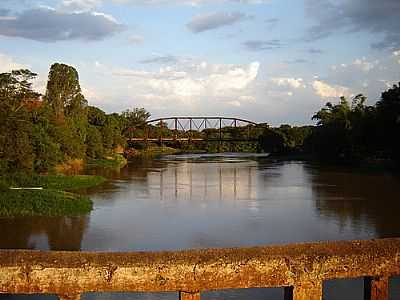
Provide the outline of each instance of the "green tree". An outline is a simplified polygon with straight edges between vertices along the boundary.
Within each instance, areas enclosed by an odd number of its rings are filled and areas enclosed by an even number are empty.
[[[101,133],[97,127],[92,125],[88,125],[87,144],[87,148],[86,153],[88,157],[93,159],[98,158],[102,158],[104,153],[103,150],[103,142]]]
[[[146,122],[151,115],[149,112],[148,112],[143,108],[133,108],[135,109],[123,111],[121,115],[121,116],[124,121],[124,134],[127,136],[131,136],[135,130],[140,129],[138,128],[143,128]]]
[[[55,119],[59,121],[64,121],[66,110],[73,111],[81,105],[82,98],[80,85],[79,84],[79,78],[78,73],[75,68],[64,64],[56,63],[51,66],[48,79],[46,94],[46,101],[48,101],[53,109],[55,114]]]
[[[28,70],[16,70],[14,71],[0,74],[0,158],[3,162],[1,164],[7,171],[22,170],[27,171],[31,171],[33,167],[34,157],[31,141],[32,129],[32,125],[29,113],[26,107],[27,100],[38,99],[39,94],[32,90],[32,81],[37,75]]]
[[[400,138],[399,140],[400,132],[400,83],[397,85],[393,85],[393,87],[382,93],[381,100],[377,102],[377,115],[381,147],[384,149],[385,155],[396,160],[400,164]]]
[[[49,74],[45,99],[52,109],[54,113],[54,119],[57,126],[55,133],[56,137],[61,146],[61,150],[65,152],[66,156],[73,158],[84,158],[86,150],[87,110],[87,102],[81,92],[78,73],[74,67],[63,64],[56,63],[51,66]]]
[[[263,133],[259,138],[259,143],[264,152],[275,154],[279,154],[283,152],[285,148],[285,140],[283,135],[279,132],[270,128],[265,128]]]

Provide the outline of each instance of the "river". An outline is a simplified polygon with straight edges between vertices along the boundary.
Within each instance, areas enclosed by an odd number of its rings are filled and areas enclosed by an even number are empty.
[[[118,171],[92,170],[88,172],[106,176],[111,180],[98,187],[81,191],[91,197],[94,202],[94,210],[86,216],[49,218],[37,217],[0,219],[0,248],[57,250],[124,251],[151,250],[168,250],[194,248],[247,246],[333,240],[368,239],[400,236],[400,176],[385,172],[366,172],[340,167],[328,167],[300,161],[274,161],[259,155],[225,154],[221,155],[190,155],[168,156],[158,159],[137,161]],[[282,299],[282,289],[252,289],[246,290],[221,291],[202,293],[202,299]],[[324,284],[325,299],[362,299],[362,280],[337,280]],[[177,299],[175,294],[87,294],[82,299]],[[392,299],[400,299],[400,280],[391,280]],[[33,299],[29,297],[7,296],[7,299]]]

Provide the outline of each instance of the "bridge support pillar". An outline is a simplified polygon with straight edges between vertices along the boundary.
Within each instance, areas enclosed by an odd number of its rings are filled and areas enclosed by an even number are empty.
[[[365,277],[364,280],[364,300],[388,300],[389,298],[389,278],[387,277]]]
[[[284,294],[284,299],[287,300],[322,300],[322,290],[323,292],[322,286],[322,282],[313,282],[309,281],[311,282],[300,282],[293,287],[285,287]]]
[[[198,292],[192,293],[184,292],[180,291],[179,294],[179,300],[200,300],[200,293]]]
[[[81,298],[81,294],[67,294],[65,295],[58,295],[58,299],[61,300],[80,300]]]

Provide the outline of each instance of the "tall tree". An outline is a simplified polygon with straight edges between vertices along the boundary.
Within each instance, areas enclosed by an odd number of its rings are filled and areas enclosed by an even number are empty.
[[[55,134],[58,141],[61,145],[61,150],[65,153],[67,157],[74,158],[83,158],[86,152],[87,120],[87,102],[81,92],[81,88],[79,82],[79,75],[74,67],[63,64],[56,63],[51,66],[49,74],[45,99],[52,109],[54,114],[54,118],[58,127]]]
[[[78,73],[75,68],[64,64],[55,63],[51,66],[48,79],[46,94],[46,99],[53,109],[55,114],[56,121],[64,121],[66,110],[70,113],[81,106],[84,101],[79,83],[79,78]]]

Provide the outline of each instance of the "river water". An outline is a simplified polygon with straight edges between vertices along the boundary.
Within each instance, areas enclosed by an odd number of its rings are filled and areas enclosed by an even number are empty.
[[[196,248],[247,246],[333,240],[368,239],[400,236],[400,176],[381,172],[365,172],[339,167],[329,167],[298,161],[273,161],[260,155],[225,154],[221,155],[192,155],[166,156],[161,159],[137,161],[118,171],[92,170],[88,172],[104,175],[111,180],[98,187],[81,191],[91,197],[94,202],[94,209],[90,214],[78,217],[28,218],[0,219],[0,248],[24,249],[114,251],[165,250]],[[256,289],[252,290],[217,291],[204,293],[201,299],[282,299],[282,289]],[[327,282],[324,286],[325,299],[362,299],[362,280],[352,280]],[[176,294],[95,294],[85,295],[83,299],[176,299]],[[395,279],[391,281],[392,299],[400,299],[400,281]],[[7,296],[7,299],[22,299],[18,297]]]

